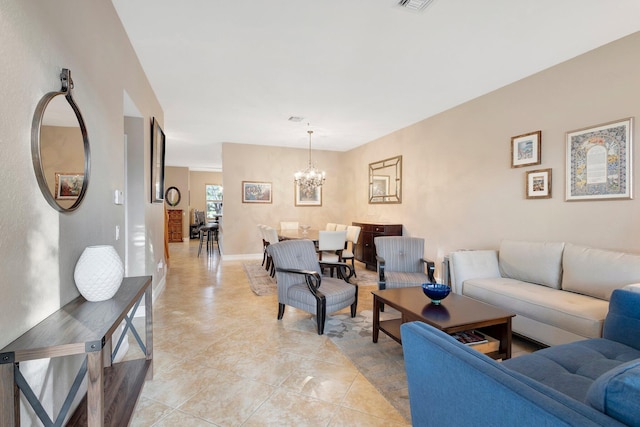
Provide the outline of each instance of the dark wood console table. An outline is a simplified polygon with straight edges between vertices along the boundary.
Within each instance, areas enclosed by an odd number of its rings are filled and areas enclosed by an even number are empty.
[[[354,253],[355,259],[365,264],[367,269],[373,270],[377,270],[376,251],[374,243],[374,238],[380,236],[402,236],[402,224],[367,223],[363,222],[352,222],[352,225],[361,227],[361,231]]]
[[[152,283],[151,276],[124,278],[116,295],[110,300],[99,302],[88,302],[81,296],[76,298],[32,328],[0,351],[0,426],[20,426],[20,390],[44,425],[59,425],[66,416],[70,405],[80,386],[82,378],[87,375],[87,394],[66,425],[91,426],[123,426],[128,425],[145,380],[152,378]],[[30,360],[79,355],[87,355],[59,414],[52,420],[44,410],[20,371],[18,363]],[[112,335],[124,320],[126,324],[123,335],[132,330],[146,358],[111,364],[119,343],[115,344],[116,350],[112,350]],[[143,299],[145,307],[145,344],[132,324],[134,313]]]

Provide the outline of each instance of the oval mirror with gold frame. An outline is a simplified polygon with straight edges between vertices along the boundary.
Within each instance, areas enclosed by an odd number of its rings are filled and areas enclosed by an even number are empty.
[[[31,138],[32,161],[39,187],[48,203],[55,209],[61,212],[71,212],[79,207],[87,191],[90,172],[90,149],[86,126],[80,111],[72,96],[73,81],[68,69],[63,69],[60,76],[62,86],[60,91],[48,92],[39,102],[33,116]]]

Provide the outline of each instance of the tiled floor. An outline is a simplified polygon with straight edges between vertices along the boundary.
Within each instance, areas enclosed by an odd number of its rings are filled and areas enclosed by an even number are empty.
[[[297,320],[310,314],[288,308],[282,321],[277,320],[277,296],[257,296],[252,292],[240,261],[221,261],[219,255],[197,257],[197,241],[190,242],[170,244],[170,266],[165,290],[154,303],[154,378],[145,385],[132,422],[132,426],[286,426],[398,426],[409,425],[343,355],[326,336],[319,336],[314,329],[300,330]],[[362,298],[358,308],[366,308],[366,298]],[[135,354],[136,342],[130,341],[131,353]]]
[[[241,261],[221,261],[219,254],[197,257],[197,240],[188,242],[170,244],[170,266],[165,290],[156,300],[154,308],[154,378],[146,384],[135,412],[132,426],[350,426],[397,426],[410,425],[358,371],[326,336],[318,336],[311,322],[295,322],[309,314],[288,307],[282,321],[276,320],[277,296],[257,296],[251,292]],[[371,298],[360,297],[358,310],[371,308]],[[532,349],[516,340],[514,356]],[[136,357],[136,343],[130,340],[129,357]],[[311,325],[309,330],[300,330],[300,324]]]

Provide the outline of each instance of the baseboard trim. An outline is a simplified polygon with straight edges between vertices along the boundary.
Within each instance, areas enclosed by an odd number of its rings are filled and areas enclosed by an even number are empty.
[[[156,287],[152,289],[152,302],[154,305],[157,299],[164,290],[166,286],[166,273],[160,280]],[[135,313],[134,318],[145,317],[146,311],[144,305],[140,305]]]
[[[225,261],[233,261],[254,260],[262,260],[263,256],[262,252],[257,254],[243,254],[229,255],[223,254],[222,259]]]

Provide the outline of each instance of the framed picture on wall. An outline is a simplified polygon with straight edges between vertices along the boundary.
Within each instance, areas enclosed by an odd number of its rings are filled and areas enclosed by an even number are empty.
[[[305,191],[304,189],[301,189],[299,184],[295,182],[295,206],[322,206],[322,186],[317,187],[314,189]]]
[[[551,198],[552,190],[551,182],[552,178],[552,170],[550,169],[545,169],[530,171],[526,172],[526,199],[534,199]]]
[[[165,153],[165,135],[158,122],[155,118],[152,118],[151,131],[151,203],[162,203],[164,199],[164,175]]]
[[[567,132],[566,137],[566,180],[565,197],[567,201],[615,199],[632,199],[632,140],[633,118],[627,118],[621,120]]]
[[[272,186],[271,182],[242,181],[242,203],[272,203]]]
[[[537,131],[515,136],[511,138],[511,167],[514,168],[541,164],[541,131]]]
[[[55,199],[62,200],[74,200],[78,198],[82,188],[84,179],[84,173],[65,173],[55,172]]]

